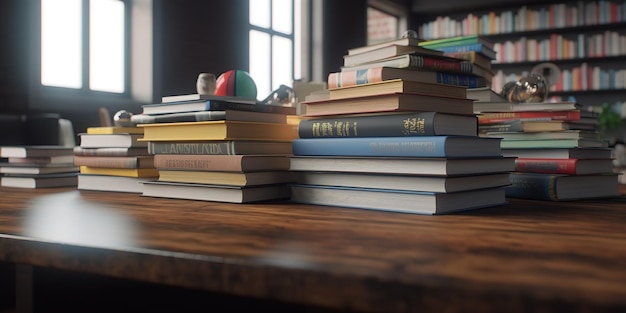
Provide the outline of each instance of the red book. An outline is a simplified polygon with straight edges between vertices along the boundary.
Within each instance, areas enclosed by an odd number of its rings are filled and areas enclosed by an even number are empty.
[[[581,118],[581,114],[579,110],[572,110],[570,111],[537,111],[529,112],[531,111],[519,112],[505,112],[483,113],[477,115],[479,125],[480,124],[487,124],[500,123],[515,120],[550,120],[573,121],[579,121]]]
[[[582,175],[591,174],[612,173],[612,159],[560,159],[538,158],[518,158],[515,160],[517,172],[543,173],[554,174]]]

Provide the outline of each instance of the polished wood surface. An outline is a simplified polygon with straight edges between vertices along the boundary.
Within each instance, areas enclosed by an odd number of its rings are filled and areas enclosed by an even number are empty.
[[[249,297],[275,300],[330,309],[389,312],[437,311],[524,312],[566,310],[570,312],[626,311],[626,197],[572,202],[552,202],[510,199],[507,205],[441,216],[427,216],[287,203],[233,204],[142,197],[138,195],[65,189],[31,190],[0,188],[0,261],[88,273]]]

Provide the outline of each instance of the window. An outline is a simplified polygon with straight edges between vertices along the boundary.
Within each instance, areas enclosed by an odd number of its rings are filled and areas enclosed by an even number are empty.
[[[399,38],[407,29],[407,23],[406,10],[391,2],[382,0],[370,0],[368,4],[367,14],[368,40],[368,44],[374,44]]]
[[[299,71],[300,39],[299,25],[295,25],[294,21],[300,21],[301,0],[249,0],[249,7],[250,12],[249,19],[250,26],[249,37],[249,62],[250,66],[249,73],[256,82],[258,98],[263,99],[282,84],[292,86],[294,80],[301,76]]]
[[[127,10],[125,0],[41,0],[41,85],[46,86],[68,88],[86,91],[92,91],[116,93],[124,93],[128,90],[127,81],[126,63],[127,56],[126,32]]]

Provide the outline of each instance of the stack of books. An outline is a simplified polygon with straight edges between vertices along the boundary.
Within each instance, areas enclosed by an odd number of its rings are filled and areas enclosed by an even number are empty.
[[[296,109],[292,107],[268,105],[244,98],[191,94],[164,97],[161,103],[144,105],[142,114],[130,117],[144,132],[141,141],[147,144],[149,154],[154,157],[154,165],[158,173],[158,180],[143,183],[143,196],[237,203],[244,203],[283,199],[288,199],[290,195],[289,183],[294,181],[289,166],[293,139],[297,137],[297,124],[291,122],[290,116],[295,116]]]
[[[72,187],[77,185],[77,177],[78,169],[73,162],[73,147],[53,145],[38,146],[4,146],[0,147],[0,186],[5,187],[28,188]]]
[[[113,126],[109,127],[88,127],[85,133],[79,134],[80,144],[74,148],[74,164],[80,168],[77,190],[86,190],[135,193],[142,194],[142,182],[156,179],[158,173],[154,167],[153,157],[147,152],[147,143],[140,141],[143,136],[143,129],[136,127],[124,127]]]
[[[575,102],[514,103],[506,102],[476,102],[474,107],[479,121],[479,136],[487,138],[501,138],[501,148],[505,156],[516,157],[516,169],[511,175],[511,186],[507,187],[507,196],[511,197],[553,201],[592,198],[612,197],[618,195],[618,178],[612,167],[611,149],[607,148],[609,143],[602,139],[598,130],[598,116],[586,110],[581,110],[581,106]]]
[[[377,81],[341,87],[330,83],[326,96],[315,95],[298,104],[298,114],[304,117],[299,124],[299,137],[293,141],[293,155],[290,168],[296,175],[296,183],[292,185],[292,202],[424,214],[439,214],[505,204],[505,188],[509,183],[509,175],[515,166],[514,158],[502,156],[499,138],[485,138],[478,136],[477,119],[473,111],[473,100],[467,97],[467,86],[440,83],[435,80],[428,81],[416,74],[416,79],[390,77]],[[425,70],[413,70],[414,73],[432,73]]]

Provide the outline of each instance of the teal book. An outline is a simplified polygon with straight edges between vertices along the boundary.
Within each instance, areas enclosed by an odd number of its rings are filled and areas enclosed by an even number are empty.
[[[413,137],[368,137],[346,138],[299,138],[292,141],[294,155],[327,156],[366,156],[389,157],[490,157],[501,156],[500,138],[489,138],[474,136],[417,136]]]
[[[510,174],[510,184],[506,189],[506,196],[513,198],[521,198],[537,200],[557,201],[612,197],[619,196],[618,174],[576,175],[514,172]]]
[[[430,40],[426,41],[420,43],[420,46],[430,49],[438,49],[444,47],[467,45],[480,43],[492,49],[494,48],[495,42],[485,37],[477,35],[469,35],[467,36],[462,36],[446,38]]]

